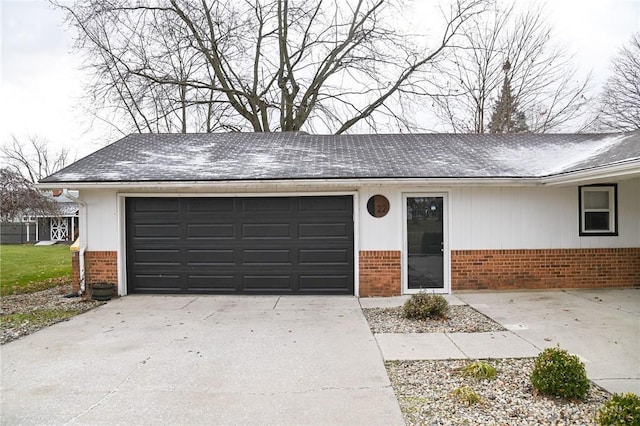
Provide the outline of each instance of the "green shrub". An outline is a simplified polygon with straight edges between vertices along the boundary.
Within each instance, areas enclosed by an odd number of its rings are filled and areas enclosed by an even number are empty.
[[[449,311],[449,305],[446,299],[441,295],[422,293],[414,294],[404,303],[403,309],[405,318],[416,319],[445,318]]]
[[[460,374],[464,376],[472,377],[478,380],[487,379],[491,380],[495,378],[497,374],[497,369],[487,362],[478,360],[470,363],[464,367],[460,369]]]
[[[467,386],[457,387],[451,394],[454,397],[461,402],[468,406],[481,402],[480,396],[472,389]]]
[[[596,421],[599,426],[627,425],[640,426],[640,398],[635,393],[626,393],[624,394],[614,394],[611,399],[601,405],[596,414]]]
[[[530,376],[530,379],[535,389],[544,394],[569,398],[583,399],[587,395],[590,385],[586,373],[584,365],[576,355],[571,355],[566,350],[558,348],[547,348],[535,359],[534,368]]]

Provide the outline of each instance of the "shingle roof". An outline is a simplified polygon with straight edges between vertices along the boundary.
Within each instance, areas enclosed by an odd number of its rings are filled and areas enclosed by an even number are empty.
[[[539,178],[626,162],[640,159],[640,132],[611,134],[499,134],[495,135],[453,134],[311,135],[300,133],[132,134],[82,159],[44,179],[43,183],[66,182],[116,182],[215,181],[291,179],[416,178]]]

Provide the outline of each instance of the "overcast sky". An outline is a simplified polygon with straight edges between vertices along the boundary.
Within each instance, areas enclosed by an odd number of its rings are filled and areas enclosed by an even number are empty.
[[[72,50],[72,37],[63,24],[63,14],[49,6],[45,0],[0,0],[1,50],[0,81],[0,143],[4,143],[13,135],[23,139],[32,134],[44,137],[55,146],[66,146],[76,148],[79,156],[83,156],[111,141],[105,127],[91,122],[79,106],[81,102],[83,72],[79,69],[81,65],[80,58]],[[608,77],[610,59],[634,32],[640,31],[640,0],[548,0],[547,11],[559,40],[576,54],[576,62],[583,71],[593,70],[597,90]],[[433,0],[415,0],[419,3]]]

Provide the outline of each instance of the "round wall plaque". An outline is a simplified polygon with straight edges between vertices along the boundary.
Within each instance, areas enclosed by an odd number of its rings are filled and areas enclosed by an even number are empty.
[[[382,195],[375,195],[370,197],[367,203],[367,209],[370,215],[377,218],[381,218],[385,216],[389,212],[390,206],[388,199]]]

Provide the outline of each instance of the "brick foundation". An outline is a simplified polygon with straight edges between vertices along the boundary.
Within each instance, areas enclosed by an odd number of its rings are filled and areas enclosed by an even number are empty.
[[[640,248],[615,248],[611,249],[552,249],[518,250],[451,250],[451,287],[453,291],[487,289],[498,290],[634,287],[640,285]],[[359,251],[359,293],[361,297],[401,295],[401,251]],[[85,256],[86,283],[105,282],[117,284],[117,251],[86,251]],[[79,291],[79,252],[72,252],[73,290]]]
[[[451,252],[451,286],[453,291],[486,289],[499,290],[577,288],[599,288],[640,286],[640,248],[618,248],[606,249],[547,249],[515,250],[455,250]]]
[[[79,252],[73,250],[72,255],[72,288],[74,292],[78,292],[80,288],[80,283]]]
[[[359,294],[361,297],[384,296],[394,296],[401,295],[401,251],[360,251],[359,256]]]
[[[108,282],[117,285],[118,281],[117,268],[117,251],[87,251],[85,254],[85,276],[87,285],[99,282]],[[72,252],[73,290],[78,291],[80,287],[79,256],[79,252]]]

